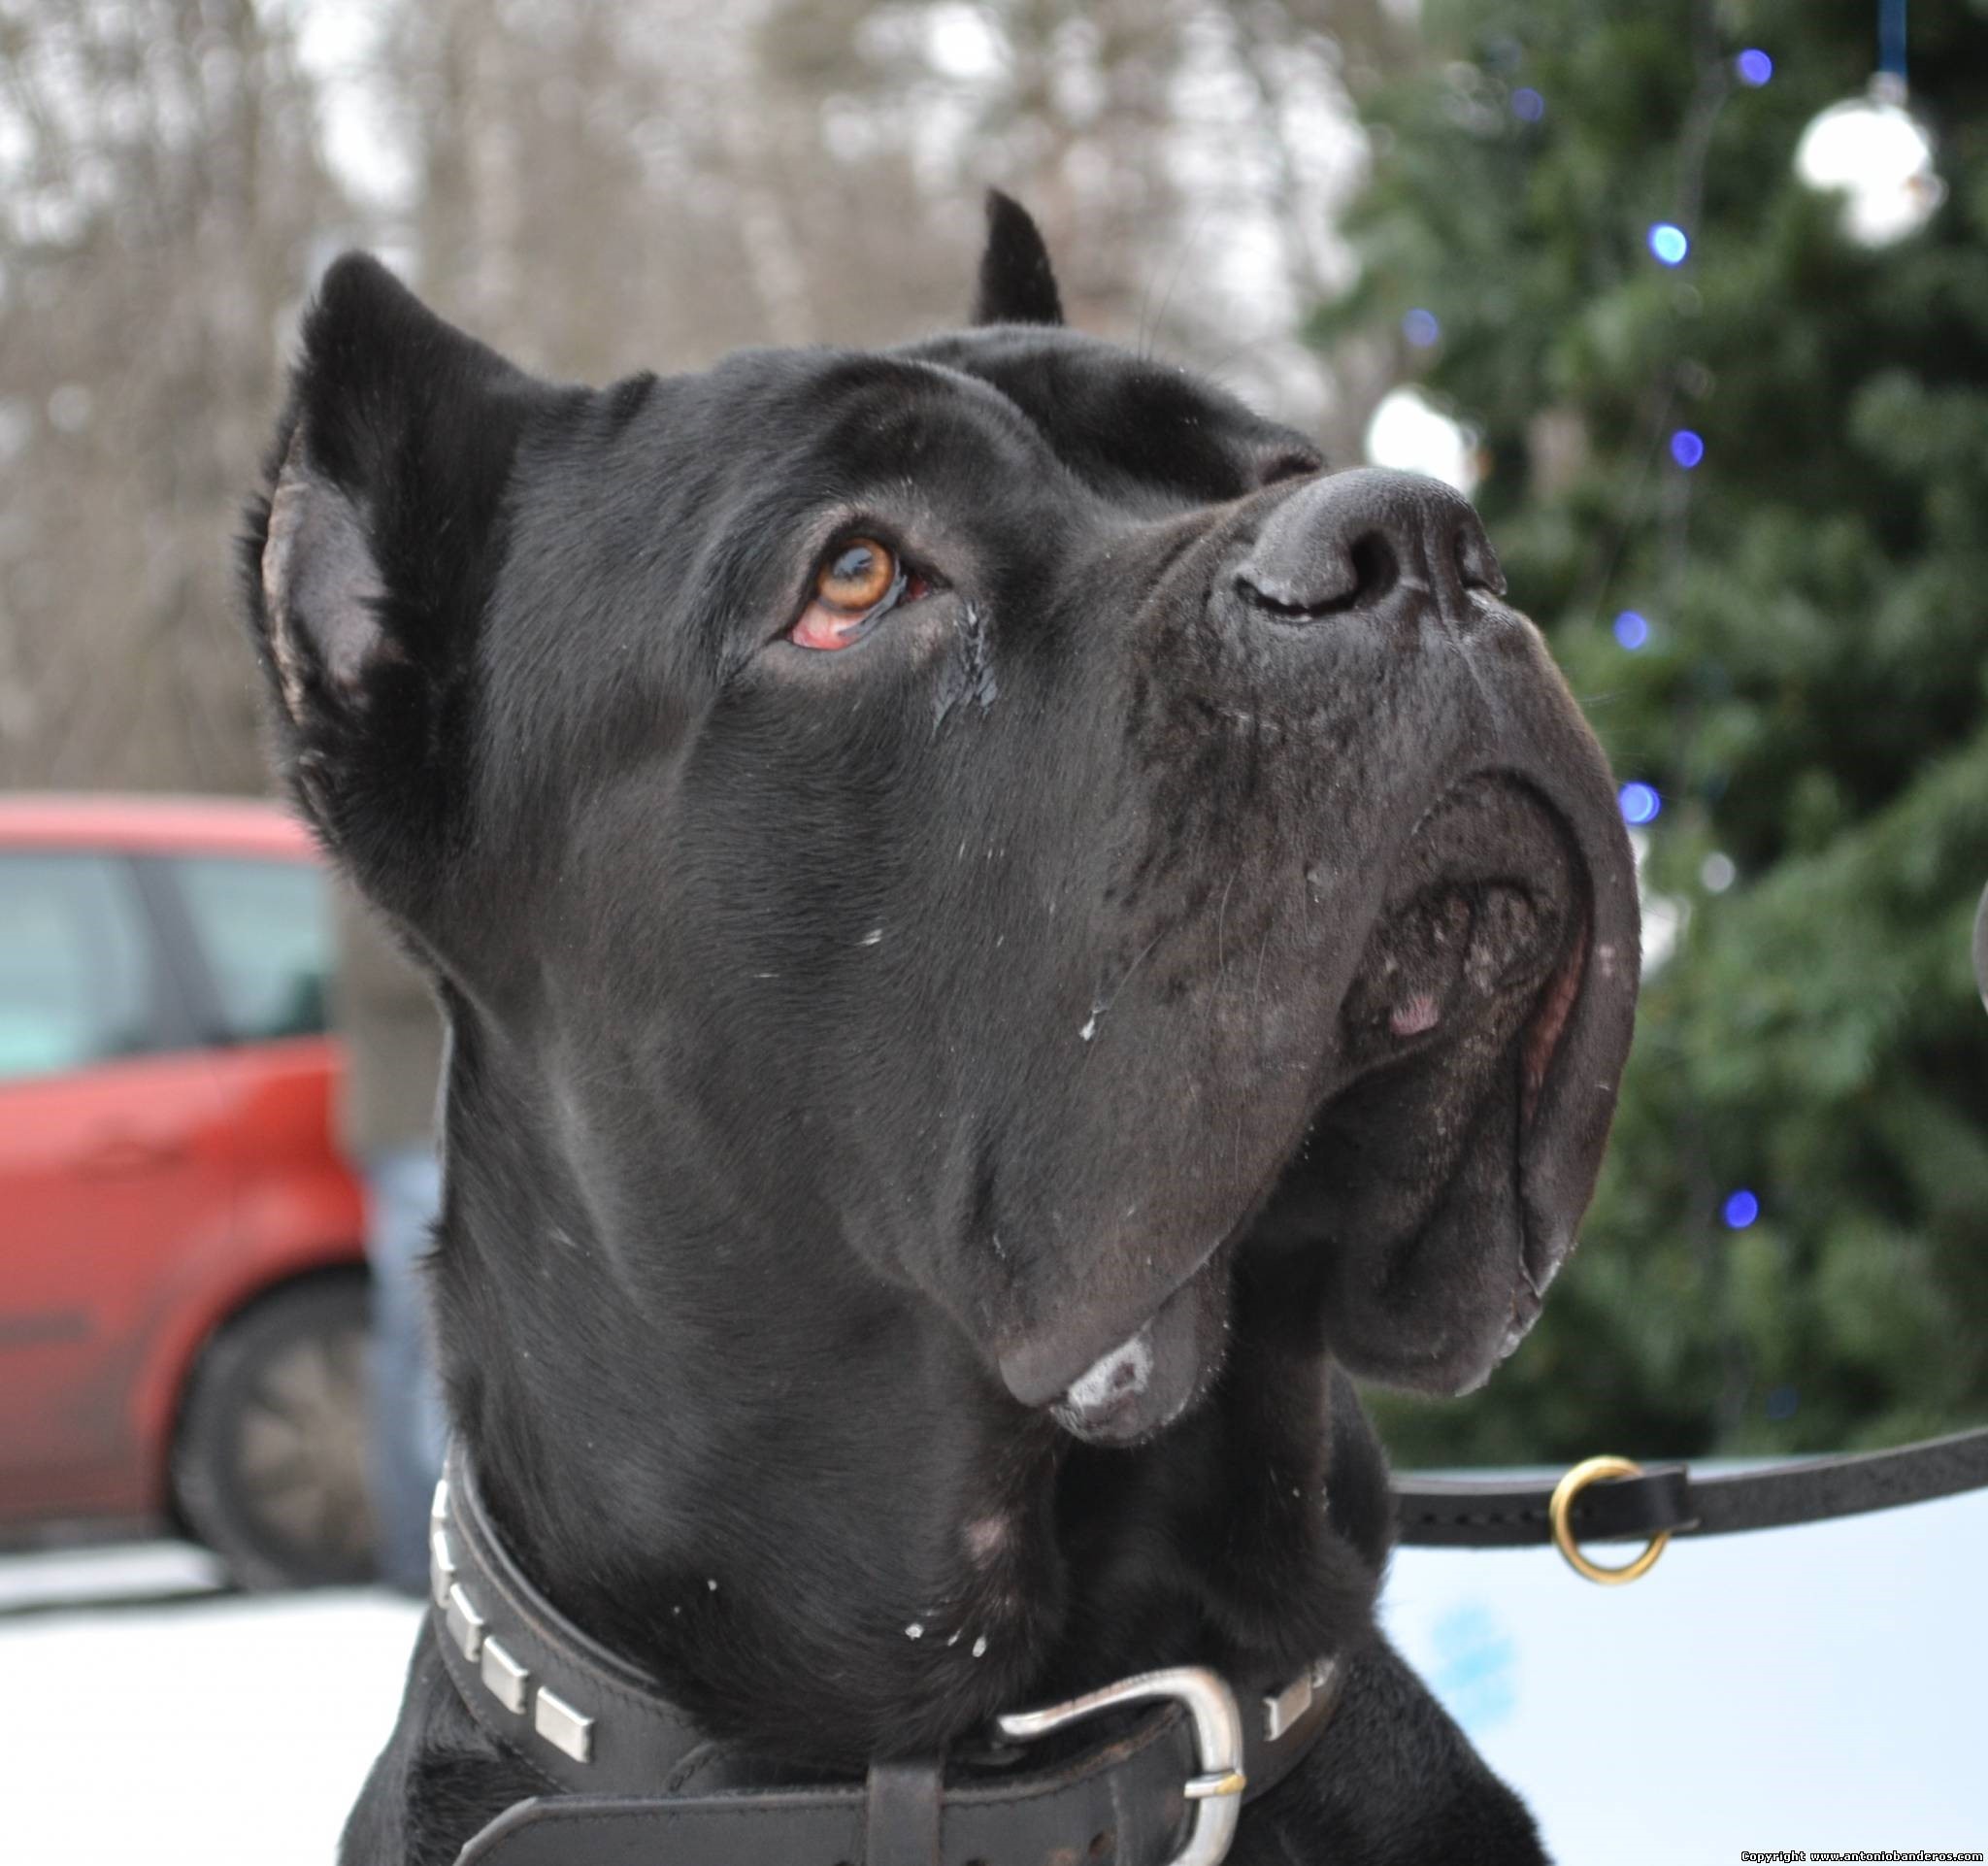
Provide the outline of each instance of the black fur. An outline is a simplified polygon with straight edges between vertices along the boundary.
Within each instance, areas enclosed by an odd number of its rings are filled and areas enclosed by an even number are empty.
[[[1633,886],[1606,770],[1530,625],[1486,596],[1440,596],[1408,572],[1314,620],[1265,616],[1241,576],[1270,517],[1321,483],[1311,446],[1192,378],[1066,331],[1034,226],[998,199],[978,309],[1003,324],[882,353],[764,351],[596,392],[538,383],[436,319],[371,260],[340,261],[306,324],[303,354],[245,557],[283,768],[320,835],[432,966],[453,1028],[435,1298],[450,1408],[513,1549],[567,1615],[653,1672],[719,1738],[795,1766],[848,1770],[972,1733],[994,1713],[1168,1661],[1208,1661],[1255,1690],[1326,1651],[1353,1654],[1349,1697],[1312,1761],[1245,1818],[1238,1861],[1534,1860],[1531,1822],[1373,1628],[1390,1533],[1384,1467],[1340,1362],[1426,1385],[1480,1377],[1504,1331],[1527,1319],[1591,1188],[1634,993]],[[401,1718],[348,1831],[350,1866],[432,1866],[539,1780],[470,1726],[422,1637]],[[852,649],[816,653],[784,639],[831,545],[852,532],[886,540],[928,583]],[[1447,915],[1478,945],[1515,913],[1524,920],[1454,1032],[1389,1037],[1398,977],[1463,1003]],[[1095,1406],[1063,1389],[1135,1330],[1147,1355],[1138,1386]]]
[[[998,190],[990,190],[987,199],[988,237],[979,269],[973,320],[977,325],[1004,323],[1061,325],[1065,317],[1047,250],[1032,217],[1014,200]]]

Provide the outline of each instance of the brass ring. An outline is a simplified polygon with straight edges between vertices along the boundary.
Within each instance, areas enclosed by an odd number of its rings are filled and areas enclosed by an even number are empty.
[[[1639,1579],[1653,1567],[1671,1539],[1670,1530],[1655,1532],[1646,1547],[1628,1563],[1615,1567],[1603,1566],[1586,1557],[1574,1538],[1571,1518],[1573,1506],[1581,1492],[1597,1480],[1642,1476],[1641,1467],[1621,1456],[1604,1455],[1584,1459],[1566,1472],[1557,1484],[1550,1499],[1549,1512],[1553,1543],[1567,1561],[1582,1578],[1601,1584],[1622,1584]]]

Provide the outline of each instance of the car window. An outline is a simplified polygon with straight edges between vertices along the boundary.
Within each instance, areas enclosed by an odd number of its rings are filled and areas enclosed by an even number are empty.
[[[155,1047],[150,976],[151,956],[131,877],[120,859],[85,853],[0,853],[0,1083],[69,1071],[146,1051]]]
[[[235,1041],[252,1041],[321,1033],[326,1025],[326,983],[330,960],[329,902],[322,874],[304,862],[224,857],[187,857],[172,862],[191,922],[213,981],[224,1036]]]

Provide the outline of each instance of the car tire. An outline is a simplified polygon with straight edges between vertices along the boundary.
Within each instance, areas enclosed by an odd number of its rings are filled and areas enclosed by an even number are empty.
[[[366,1470],[366,1347],[370,1305],[364,1281],[336,1276],[295,1284],[265,1297],[217,1331],[196,1365],[176,1436],[172,1474],[174,1498],[186,1528],[219,1557],[237,1585],[253,1590],[365,1583],[375,1574],[375,1535]]]

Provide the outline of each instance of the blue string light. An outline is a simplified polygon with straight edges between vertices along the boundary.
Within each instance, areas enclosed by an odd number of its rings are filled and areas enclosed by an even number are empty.
[[[1650,225],[1646,237],[1649,250],[1661,264],[1673,267],[1682,263],[1689,253],[1690,242],[1685,232],[1674,223],[1660,221]]]
[[[1621,786],[1618,796],[1619,807],[1624,820],[1632,826],[1640,826],[1652,821],[1662,813],[1662,800],[1653,787],[1644,783],[1633,782]]]
[[[1760,1201],[1751,1190],[1741,1188],[1732,1192],[1723,1203],[1722,1217],[1728,1228],[1737,1231],[1750,1227],[1760,1216]]]
[[[1541,92],[1531,87],[1519,87],[1512,91],[1509,101],[1510,108],[1514,116],[1527,122],[1538,122],[1542,118],[1545,111],[1545,102]]]
[[[1769,83],[1773,73],[1773,61],[1766,51],[1758,49],[1748,49],[1739,53],[1734,61],[1736,72],[1740,82],[1750,86],[1759,87]]]
[[[1439,342],[1441,334],[1440,322],[1434,314],[1426,309],[1410,309],[1404,317],[1401,327],[1406,341],[1413,347],[1423,349],[1432,347]]]
[[[1706,448],[1703,437],[1691,429],[1678,429],[1671,436],[1670,452],[1676,465],[1685,470],[1695,469],[1705,457]]]
[[[1616,616],[1613,625],[1614,636],[1620,646],[1630,651],[1639,650],[1646,645],[1649,635],[1649,624],[1641,615],[1632,610],[1625,610]]]

